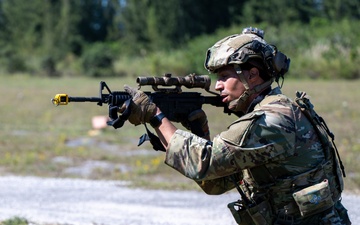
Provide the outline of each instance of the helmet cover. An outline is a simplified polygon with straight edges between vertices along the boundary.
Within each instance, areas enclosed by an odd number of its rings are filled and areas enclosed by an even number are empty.
[[[261,37],[255,34],[249,33],[242,33],[228,36],[214,44],[211,48],[208,49],[205,64],[205,68],[210,72],[216,72],[220,68],[227,65],[239,64],[243,64],[247,62],[251,58],[258,58],[264,60],[263,54],[260,50],[262,46],[266,46],[268,48],[272,48]],[[272,51],[274,49],[269,49]]]

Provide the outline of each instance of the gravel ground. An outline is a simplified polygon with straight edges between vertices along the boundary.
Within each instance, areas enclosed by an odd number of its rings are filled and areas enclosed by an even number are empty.
[[[200,224],[214,225],[223,224],[235,224],[231,215],[226,206],[230,202],[238,199],[238,194],[234,192],[218,196],[210,196],[201,192],[191,191],[175,191],[132,189],[128,188],[126,182],[118,181],[96,181],[76,179],[66,179],[8,176],[2,176],[0,180],[0,221],[16,216],[26,218],[34,224],[89,225],[151,224],[163,225],[167,224],[176,225],[187,224],[185,225]],[[349,213],[353,224],[360,224],[360,196],[352,195],[344,195],[343,202]]]

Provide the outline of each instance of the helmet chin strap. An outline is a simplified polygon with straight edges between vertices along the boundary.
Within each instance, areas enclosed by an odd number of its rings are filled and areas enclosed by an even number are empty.
[[[238,98],[229,102],[229,109],[236,112],[241,111],[245,113],[247,112],[250,105],[245,108],[244,109],[245,105],[244,105],[251,95],[256,94],[254,93],[259,93],[265,88],[271,85],[273,81],[272,79],[261,84],[255,86],[251,89],[250,90],[249,85],[246,79],[243,74],[241,69],[238,65],[234,65],[234,67],[236,71],[240,80],[243,84],[245,88],[245,90],[242,95]]]

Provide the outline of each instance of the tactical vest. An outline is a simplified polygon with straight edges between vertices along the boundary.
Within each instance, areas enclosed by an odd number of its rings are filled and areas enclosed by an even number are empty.
[[[264,174],[272,172],[261,166],[254,169],[248,169],[243,171],[243,178],[241,182],[237,182],[233,179],[241,196],[241,200],[229,204],[228,206],[238,224],[246,225],[251,224],[259,225],[276,224],[292,224],[293,218],[303,218],[323,212],[334,206],[341,198],[341,193],[343,190],[343,183],[342,174],[345,178],[345,172],[334,141],[334,136],[328,128],[324,120],[315,112],[309,99],[304,92],[297,92],[295,100],[292,104],[300,109],[312,125],[321,143],[325,159],[315,168],[292,177],[270,180],[266,181],[259,185],[254,178],[258,174]],[[272,95],[267,97],[260,103],[263,105],[286,98],[284,95]],[[269,178],[274,175],[269,173]],[[298,187],[306,187],[300,189]]]

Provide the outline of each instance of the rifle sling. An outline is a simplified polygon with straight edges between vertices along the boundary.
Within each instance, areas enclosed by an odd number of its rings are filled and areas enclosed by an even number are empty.
[[[161,151],[166,152],[166,150],[162,143],[161,143],[160,139],[147,128],[146,124],[144,124],[144,125],[146,129],[147,133],[143,134],[139,139],[139,141],[138,146],[142,145],[145,141],[150,141],[150,142],[152,145],[154,150],[157,151]]]

